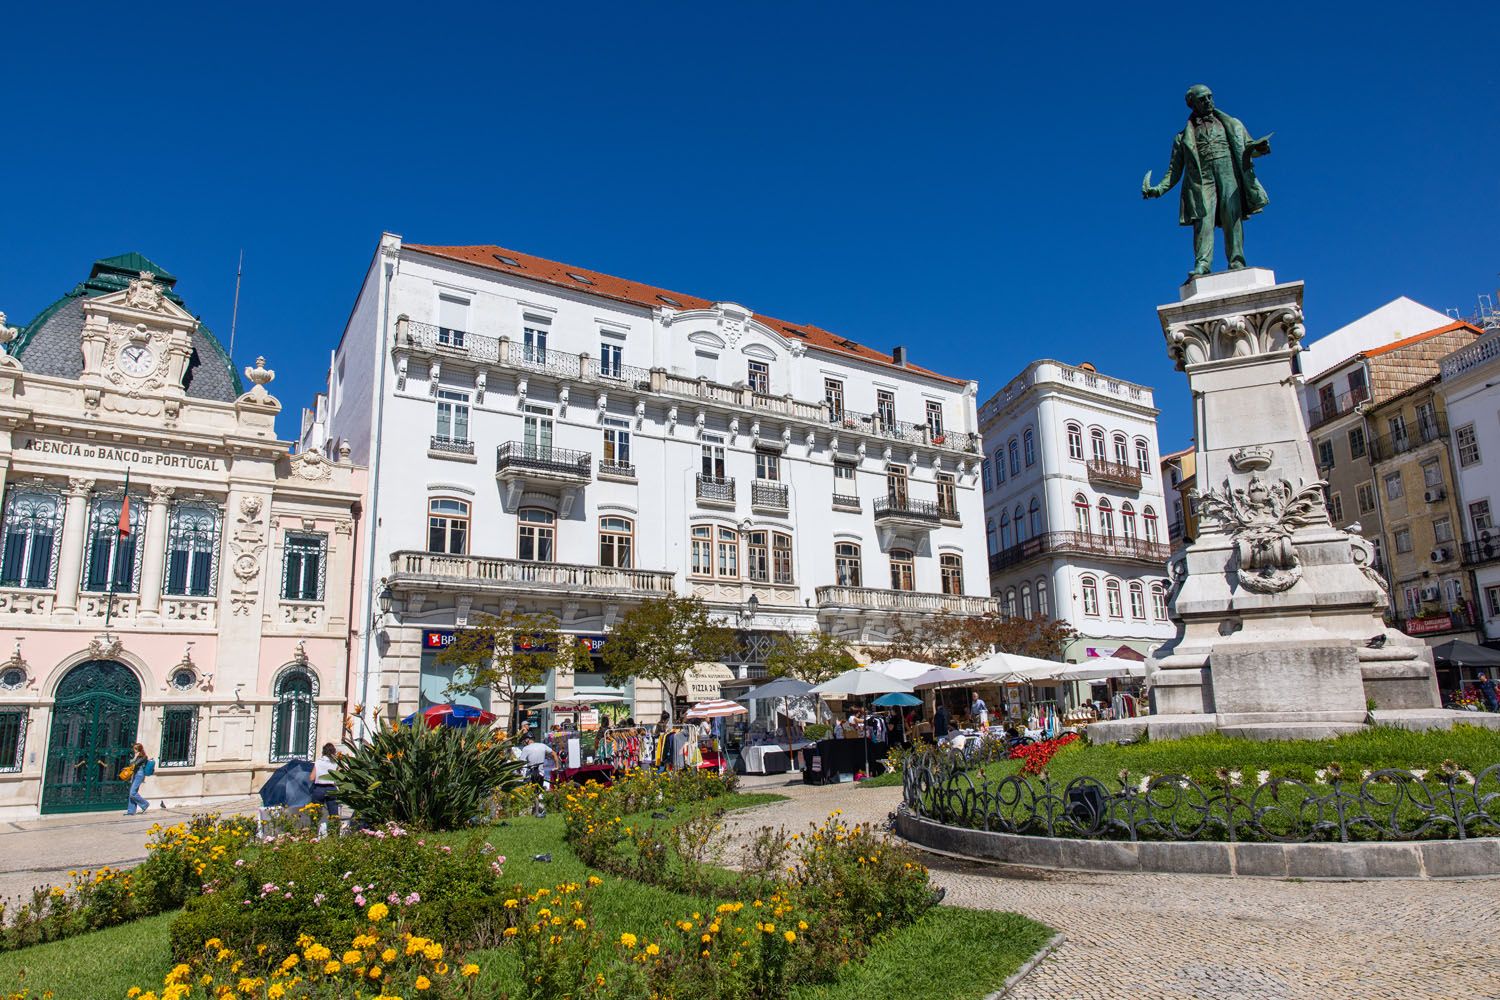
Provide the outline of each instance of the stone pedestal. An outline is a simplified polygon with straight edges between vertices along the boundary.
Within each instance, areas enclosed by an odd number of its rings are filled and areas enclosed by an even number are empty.
[[[1194,278],[1181,288],[1181,301],[1157,308],[1169,353],[1187,377],[1194,404],[1198,538],[1170,565],[1172,614],[1179,632],[1147,663],[1155,716],[1090,728],[1091,737],[1109,739],[1145,727],[1162,736],[1212,729],[1255,738],[1322,737],[1364,726],[1371,702],[1380,710],[1434,710],[1440,705],[1430,651],[1422,642],[1384,626],[1387,595],[1369,542],[1330,524],[1304,418],[1293,361],[1304,333],[1301,282],[1278,283],[1269,269],[1252,268]]]

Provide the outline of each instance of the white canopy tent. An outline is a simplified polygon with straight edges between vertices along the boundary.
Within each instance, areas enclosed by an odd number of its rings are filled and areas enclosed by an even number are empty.
[[[896,658],[873,662],[865,668],[902,680],[909,680],[934,669],[935,665],[901,658]]]
[[[1082,663],[1071,665],[1056,674],[1056,679],[1063,681],[1090,681],[1121,678],[1142,678],[1146,676],[1146,665],[1142,662],[1107,657],[1091,659]]]

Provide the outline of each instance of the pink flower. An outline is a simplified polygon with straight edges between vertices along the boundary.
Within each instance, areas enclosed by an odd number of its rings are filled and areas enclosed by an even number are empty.
[[[407,896],[403,901],[404,905],[410,906],[420,902],[420,894],[414,891]]]
[[[393,905],[400,905],[400,900],[401,898],[397,892],[393,891],[387,896],[387,902]]]
[[[366,901],[364,895],[356,895],[355,899],[356,905],[362,908],[366,906]]]
[[[313,903],[316,907],[320,907],[322,903],[326,898],[325,894],[319,892],[313,899]]]

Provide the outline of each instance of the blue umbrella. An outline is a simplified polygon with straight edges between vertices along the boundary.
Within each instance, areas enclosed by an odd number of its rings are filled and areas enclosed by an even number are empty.
[[[296,809],[308,804],[311,800],[313,780],[313,762],[305,760],[292,760],[281,766],[267,780],[259,792],[263,805],[267,807],[280,806]]]
[[[894,692],[882,695],[874,700],[873,705],[884,707],[910,707],[922,704],[921,699],[910,694],[899,692]]]

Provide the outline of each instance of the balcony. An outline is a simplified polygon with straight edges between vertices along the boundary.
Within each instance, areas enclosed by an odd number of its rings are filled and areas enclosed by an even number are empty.
[[[404,320],[404,338],[402,332],[402,322],[398,320],[398,342],[404,341],[406,346],[421,351],[479,362],[496,362],[500,360],[500,340],[496,338],[421,322],[408,320]]]
[[[911,444],[921,444],[967,452],[978,452],[980,448],[979,435],[952,431],[937,433],[927,424],[899,421],[886,414],[871,414],[840,407],[826,409],[828,423],[833,426],[890,440]]]
[[[636,480],[636,471],[633,463],[612,461],[601,458],[598,465],[598,474],[601,479],[621,479]]]
[[[586,565],[409,551],[392,552],[390,585],[396,590],[425,591],[435,589],[479,591],[555,591],[571,595],[602,596],[637,595],[643,597],[661,596],[673,592],[674,573],[668,572]]]
[[[543,445],[512,441],[498,445],[496,460],[496,478],[502,481],[534,480],[575,485],[587,483],[592,477],[593,460],[591,453]]]
[[[1468,566],[1482,565],[1500,560],[1500,542],[1486,537],[1478,541],[1463,543],[1461,560],[1463,565]]]
[[[787,486],[778,482],[763,480],[756,480],[752,482],[751,497],[752,510],[776,513],[786,513],[789,508],[789,491]]]
[[[1060,554],[1092,556],[1103,559],[1141,563],[1163,567],[1172,553],[1169,545],[1137,539],[1080,532],[1049,532],[1024,541],[990,556],[990,572],[996,573],[1039,557]]]
[[[901,614],[932,614],[981,615],[998,611],[998,601],[989,597],[841,586],[820,586],[814,591],[818,610],[868,611]]]
[[[1141,473],[1139,469],[1130,465],[1098,459],[1091,459],[1086,464],[1088,479],[1092,485],[1108,485],[1135,490],[1141,489]]]
[[[429,444],[429,457],[455,458],[474,462],[475,448],[473,440],[461,440],[442,435],[432,435]]]
[[[947,515],[937,502],[913,499],[902,495],[888,495],[875,498],[873,505],[874,520],[878,524],[883,522],[896,523],[927,527],[935,526]]]
[[[1370,460],[1374,462],[1386,461],[1446,437],[1448,432],[1446,417],[1442,415],[1435,415],[1432,419],[1419,422],[1415,427],[1407,427],[1404,433],[1383,435],[1371,442],[1368,449]]]
[[[1335,395],[1320,395],[1318,404],[1308,408],[1308,424],[1311,429],[1336,418],[1353,412],[1357,405],[1370,399],[1369,387],[1360,386],[1341,394]]]
[[[696,495],[700,505],[735,507],[735,479],[699,474],[696,481]]]
[[[834,494],[832,497],[832,505],[833,509],[843,511],[857,512],[862,509],[860,499],[856,496],[845,496]]]
[[[1476,626],[1466,603],[1455,603],[1444,606],[1437,602],[1430,602],[1424,605],[1419,617],[1397,619],[1394,624],[1399,630],[1410,636],[1425,636],[1471,630]]]

